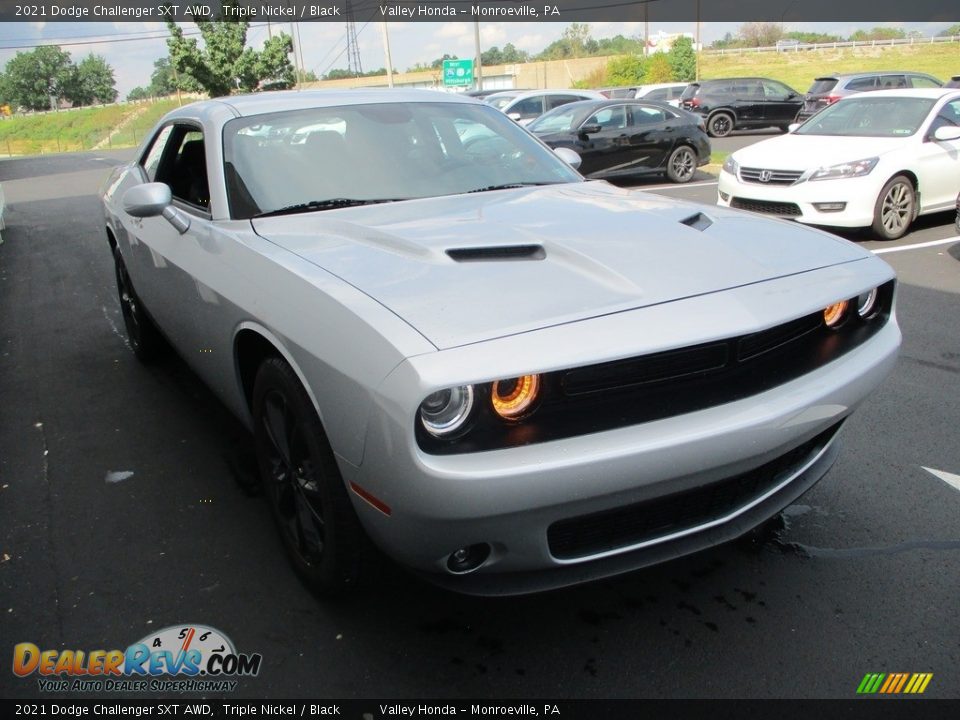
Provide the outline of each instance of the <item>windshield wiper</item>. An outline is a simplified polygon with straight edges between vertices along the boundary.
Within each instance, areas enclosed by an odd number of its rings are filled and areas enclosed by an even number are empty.
[[[549,185],[560,184],[556,182],[529,182],[527,183],[512,183],[488,186],[467,191],[467,193],[475,193],[499,190],[508,189]]]
[[[401,201],[408,198],[369,199],[335,198],[321,200],[315,200],[283,207],[273,210],[258,213],[252,218],[260,218],[273,216],[293,214],[323,210]]]

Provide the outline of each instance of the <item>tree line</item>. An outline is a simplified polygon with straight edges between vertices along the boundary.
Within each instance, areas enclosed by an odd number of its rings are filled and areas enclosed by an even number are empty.
[[[41,46],[29,52],[19,52],[7,62],[0,76],[0,104],[34,111],[56,109],[64,102],[77,106],[115,102],[117,94],[113,69],[102,56],[90,54],[75,65],[69,53],[55,46]]]

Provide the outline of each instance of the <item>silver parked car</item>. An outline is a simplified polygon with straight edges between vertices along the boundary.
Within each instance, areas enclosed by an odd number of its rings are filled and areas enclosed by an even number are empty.
[[[835,461],[842,423],[893,367],[901,336],[894,315],[894,273],[875,255],[823,232],[721,208],[691,204],[584,180],[560,156],[577,161],[571,150],[551,151],[506,116],[484,103],[442,93],[395,90],[281,93],[221,98],[182,107],[164,117],[130,164],[112,172],[102,196],[126,329],[136,356],[148,362],[169,342],[253,433],[260,477],[293,566],[319,592],[338,592],[363,576],[366,537],[395,560],[450,588],[479,595],[530,592],[624,572],[727,541],[770,518],[817,482]]]

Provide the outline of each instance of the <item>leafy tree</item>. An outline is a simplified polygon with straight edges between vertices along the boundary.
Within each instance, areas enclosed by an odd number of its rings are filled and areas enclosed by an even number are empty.
[[[667,59],[670,66],[673,80],[685,82],[694,81],[696,74],[696,57],[692,39],[685,37],[679,37],[673,42],[667,55]]]
[[[549,45],[536,57],[540,60],[551,60],[581,57],[590,54],[588,46],[595,51],[599,48],[597,43],[590,38],[589,24],[571,23],[563,32],[562,37]]]
[[[853,41],[885,40],[894,39],[901,39],[906,37],[904,30],[900,28],[886,27],[875,27],[867,31],[859,30],[852,34],[849,39]]]
[[[66,95],[74,106],[90,105],[96,103],[110,103],[116,100],[117,94],[113,69],[102,56],[95,55],[91,53],[78,64],[72,72],[66,88]]]
[[[613,86],[637,85],[643,82],[647,72],[647,61],[642,55],[627,55],[613,58],[607,62],[606,83]]]
[[[937,34],[940,37],[951,37],[960,35],[960,24],[955,24]]]
[[[186,38],[178,25],[168,18],[167,26],[171,34],[167,41],[170,55],[170,63],[179,75],[191,78],[212,97],[227,95],[236,90],[251,92],[257,88],[261,80],[288,82],[292,86],[295,76],[288,54],[292,52],[292,41],[288,35],[281,33],[266,41],[263,50],[259,52],[245,46],[249,23],[241,21],[224,21],[194,20],[201,34],[204,45],[202,50],[195,38]],[[221,0],[222,17],[227,7],[237,7],[237,0]]]
[[[673,77],[673,72],[668,58],[666,54],[662,52],[658,52],[650,56],[644,81],[646,83],[662,83],[671,81]]]
[[[619,34],[611,38],[602,38],[597,40],[597,54],[602,55],[613,55],[642,54],[644,48],[642,39],[632,38],[627,38]]]
[[[784,38],[793,39],[803,43],[808,43],[812,44],[819,43],[841,42],[843,38],[839,36],[826,33],[808,32],[792,31],[785,34]]]
[[[11,104],[33,110],[41,110],[53,108],[58,101],[66,97],[66,93],[72,79],[73,69],[69,53],[55,46],[41,46],[30,52],[21,52],[7,62],[5,70],[7,93]]]
[[[173,68],[168,57],[162,57],[154,61],[154,70],[151,76],[151,80],[150,84],[146,90],[150,96],[166,96],[175,93],[177,89],[177,80],[175,77]],[[189,89],[182,86],[180,89]]]
[[[445,54],[440,58],[433,60],[430,65],[430,69],[441,69],[443,65],[443,61],[448,60],[455,60],[459,58],[455,55]]]
[[[148,99],[152,97],[151,89],[138,86],[130,91],[126,97],[127,101],[136,101]]]
[[[738,30],[738,36],[745,47],[766,47],[775,45],[777,41],[783,38],[784,34],[782,26],[776,23],[760,22],[751,22],[742,24]]]

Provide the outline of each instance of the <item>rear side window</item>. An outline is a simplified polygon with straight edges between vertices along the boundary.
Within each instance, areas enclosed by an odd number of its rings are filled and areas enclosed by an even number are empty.
[[[905,75],[887,75],[880,78],[879,87],[886,89],[904,88],[908,87]]]
[[[940,83],[931,78],[923,76],[910,76],[910,80],[913,88],[934,88],[941,87]]]
[[[632,117],[634,125],[645,125],[665,122],[667,118],[663,110],[652,107],[641,106],[632,108]]]
[[[668,98],[668,89],[664,88],[660,88],[662,89],[657,89],[650,92],[645,95],[643,99],[660,101]]]
[[[807,92],[812,95],[826,94],[833,90],[837,83],[837,78],[817,78]]]
[[[562,95],[560,96],[548,96],[545,98],[546,102],[546,110],[550,110],[572,102],[582,100],[583,98],[577,96],[567,95]]]
[[[849,81],[846,86],[847,89],[853,91],[862,91],[875,89],[877,86],[877,78],[872,76],[871,77],[855,78]]]
[[[543,113],[543,96],[535,96],[520,101],[513,105],[509,110],[509,114],[516,113],[520,114],[520,119],[524,119],[537,117]]]

